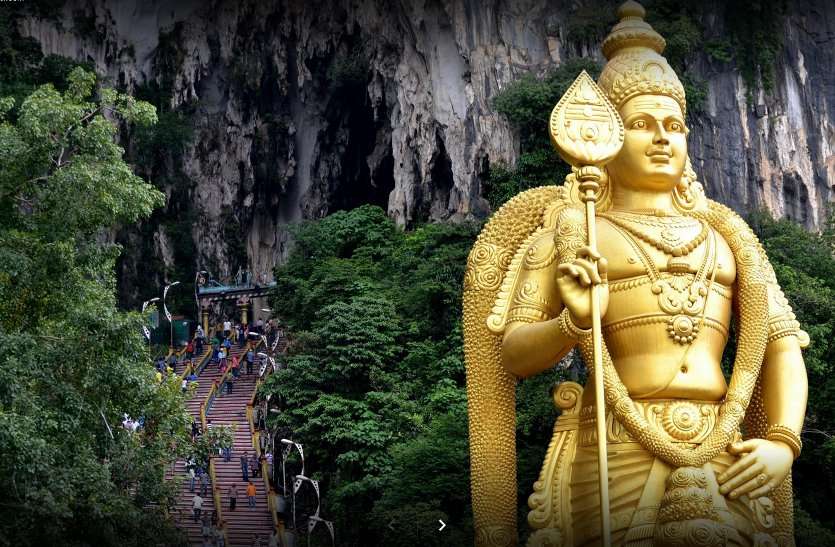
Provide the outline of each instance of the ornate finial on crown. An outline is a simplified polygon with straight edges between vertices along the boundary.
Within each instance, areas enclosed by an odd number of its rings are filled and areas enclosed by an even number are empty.
[[[637,1],[629,0],[618,8],[619,21],[613,28],[602,44],[602,50],[608,61],[601,74],[598,83],[607,95],[608,99],[619,109],[626,101],[635,96],[643,94],[657,94],[670,96],[680,104],[683,113],[687,112],[684,89],[676,74],[661,54],[666,46],[664,38],[659,34],[644,20],[645,10]]]
[[[658,53],[662,53],[666,45],[664,38],[655,31],[644,19],[646,12],[643,6],[633,0],[629,0],[618,8],[619,21],[604,41],[602,47],[603,52],[607,59],[611,59],[618,51],[630,47],[648,47]]]

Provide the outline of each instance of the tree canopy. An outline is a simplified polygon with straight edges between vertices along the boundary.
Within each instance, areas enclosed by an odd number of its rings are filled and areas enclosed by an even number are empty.
[[[270,378],[262,390],[283,400],[283,413],[273,416],[271,426],[286,426],[305,447],[306,461],[322,484],[325,518],[335,518],[341,545],[393,544],[406,545],[466,544],[470,531],[466,410],[460,321],[460,292],[467,255],[478,227],[431,224],[406,233],[398,229],[381,208],[365,206],[348,212],[338,212],[322,220],[301,225],[297,230],[295,247],[286,264],[276,271],[277,286],[271,303],[295,334],[285,368]],[[437,518],[450,524],[451,535],[437,535]]]
[[[176,379],[156,383],[140,328],[143,317],[116,309],[114,267],[120,248],[108,242],[110,231],[116,224],[135,222],[163,203],[164,196],[132,173],[116,140],[118,124],[150,125],[157,120],[153,107],[114,90],[96,85],[96,75],[77,67],[70,72],[60,91],[50,83],[36,88],[19,104],[12,98],[0,98],[0,286],[0,448],[0,489],[4,494],[0,516],[0,545],[115,545],[178,544],[180,536],[163,513],[175,486],[164,482],[163,475],[179,447],[185,447],[187,416]],[[132,433],[119,425],[125,415],[143,421],[143,427]]]

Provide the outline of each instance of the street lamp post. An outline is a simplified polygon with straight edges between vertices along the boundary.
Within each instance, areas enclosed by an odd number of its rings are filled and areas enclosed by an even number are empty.
[[[282,453],[282,472],[284,484],[283,493],[286,497],[287,492],[286,483],[285,460],[294,447],[298,450],[301,460],[302,469],[301,470],[300,476],[304,476],[305,469],[304,462],[304,454],[301,444],[288,439],[281,439],[281,442],[284,446]],[[296,522],[295,483],[297,479],[294,476],[294,484],[292,490],[292,510],[293,528],[296,529]]]
[[[199,320],[201,311],[199,303],[198,292],[201,285],[200,282],[201,276],[205,276],[205,281],[207,284],[210,277],[209,271],[204,270],[200,270],[195,273],[194,288],[194,292],[196,308],[196,316]]]
[[[170,348],[173,349],[174,348],[173,329],[173,325],[172,316],[166,306],[165,299],[170,288],[180,284],[178,280],[165,286],[163,293],[163,304],[164,312],[170,324]]]
[[[266,368],[266,363],[269,362],[274,373],[276,371],[276,367],[275,360],[270,356],[262,352],[258,352],[257,356],[264,364],[260,367],[259,372],[259,377],[263,376],[265,372]]]
[[[148,341],[149,347],[149,359],[153,362],[152,352],[151,333],[147,326],[143,324],[143,332],[145,336]],[[159,301],[159,296],[143,302],[141,311],[143,315],[149,304]]]

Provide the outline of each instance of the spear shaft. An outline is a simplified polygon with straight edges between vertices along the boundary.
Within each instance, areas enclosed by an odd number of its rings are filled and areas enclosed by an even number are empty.
[[[610,512],[610,504],[608,486],[608,466],[602,352],[602,335],[599,284],[595,283],[591,285],[591,304],[593,359],[593,369],[598,457],[599,494],[602,546],[611,547]],[[588,246],[596,256],[597,249],[595,201],[599,187],[601,173],[597,167],[591,166],[579,169],[580,188],[585,206]],[[594,267],[598,266],[597,260]]]

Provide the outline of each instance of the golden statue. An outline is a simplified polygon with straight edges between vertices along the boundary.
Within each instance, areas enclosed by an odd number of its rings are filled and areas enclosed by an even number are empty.
[[[464,321],[469,410],[473,504],[477,546],[516,545],[515,380],[551,368],[576,345],[590,368],[589,389],[568,381],[554,389],[553,402],[561,409],[540,475],[529,498],[530,546],[608,545],[793,545],[791,466],[801,449],[800,437],[807,397],[807,381],[801,350],[809,342],[782,293],[764,251],[748,226],[731,210],[706,198],[687,157],[684,88],[662,54],[666,41],[644,21],[644,8],[631,0],[619,8],[620,21],[602,44],[608,62],[596,83],[583,72],[554,109],[550,122],[551,142],[574,168],[562,187],[541,187],[521,193],[501,208],[484,228],[471,252],[465,280]],[[732,376],[726,383],[720,364],[733,322],[737,343]]]

